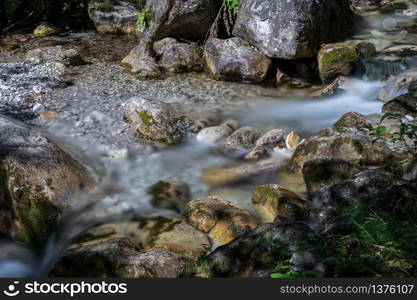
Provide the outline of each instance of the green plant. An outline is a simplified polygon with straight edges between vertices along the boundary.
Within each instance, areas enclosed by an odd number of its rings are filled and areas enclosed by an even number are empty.
[[[136,21],[136,28],[139,30],[144,30],[148,28],[150,24],[152,17],[152,11],[150,7],[146,7],[142,9],[142,10],[139,14]]]
[[[238,14],[239,10],[240,0],[225,0],[225,1],[228,6],[232,11],[235,16]]]
[[[375,127],[371,129],[371,135],[376,137],[377,139],[381,138],[385,136],[390,136],[394,142],[398,141],[403,143],[407,145],[407,138],[412,142],[414,147],[417,147],[417,126],[406,122],[399,114],[390,113],[386,113],[382,115],[382,116],[379,122]],[[381,124],[387,119],[396,120],[399,124],[399,131],[391,133],[389,129],[385,126]]]
[[[322,262],[327,266],[329,276],[368,277],[396,277],[415,276],[417,272],[417,226],[412,216],[399,219],[392,212],[382,211],[374,207],[359,204],[359,200],[353,200],[350,206],[341,209],[340,216],[344,221],[344,229],[334,234],[326,234],[320,239],[316,251],[324,258]]]

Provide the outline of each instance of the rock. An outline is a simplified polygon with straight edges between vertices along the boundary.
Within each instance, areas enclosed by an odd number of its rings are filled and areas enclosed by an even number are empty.
[[[245,160],[254,161],[256,161],[265,157],[269,154],[268,148],[264,146],[255,146],[251,151],[247,153],[244,157]]]
[[[176,220],[165,224],[159,229],[160,233],[155,236],[151,244],[153,249],[160,249],[175,253],[193,260],[197,260],[206,255],[211,248],[211,243],[206,234],[196,229],[183,221]]]
[[[262,135],[262,133],[256,129],[252,127],[246,126],[248,127],[243,127],[238,129],[229,136],[219,141],[218,142],[219,148],[221,152],[227,155],[234,156],[241,156],[246,153],[250,149],[254,147],[256,142]]]
[[[0,117],[0,176],[1,183],[0,190],[0,235],[37,246],[43,247],[50,235],[57,229],[58,219],[61,213],[71,207],[72,202],[77,194],[92,191],[96,182],[86,168],[76,161],[72,156],[57,145],[50,136],[46,136],[37,130],[24,124],[4,117]]]
[[[315,237],[314,231],[306,224],[302,222],[288,222],[280,224],[266,224],[259,226],[255,229],[237,237],[235,240],[225,245],[221,246],[211,253],[208,259],[212,272],[212,276],[217,277],[247,277],[255,271],[260,270],[271,270],[275,268],[278,262],[282,262],[290,259],[295,254],[310,248],[314,241]],[[316,265],[311,268],[316,269]]]
[[[181,38],[189,40],[204,40],[219,11],[221,2],[214,0],[198,0],[192,1],[174,0],[170,1],[164,0],[149,0],[147,4],[153,15],[149,30],[155,38],[154,40],[159,40],[166,37]]]
[[[385,102],[392,100],[398,96],[402,94],[406,94],[410,85],[414,84],[417,80],[417,69],[414,68],[406,71],[399,75],[387,81],[386,87],[381,88],[378,94],[379,99]]]
[[[359,211],[365,207],[376,207],[391,214],[400,218],[415,218],[417,215],[417,208],[416,203],[417,195],[417,191],[415,187],[404,181],[400,180],[386,172],[378,170],[366,170],[357,174],[352,178],[330,186],[326,186],[314,193],[307,201],[307,206],[311,215],[321,226],[322,232],[333,232],[337,230],[343,229],[346,223],[345,217],[343,214],[344,209],[348,208]]]
[[[282,220],[288,220],[303,219],[308,215],[304,208],[305,200],[293,192],[279,185],[273,184],[268,185],[257,186],[253,191],[252,198],[252,202],[262,221],[266,223]]]
[[[298,173],[302,170],[304,163],[312,159],[319,158],[339,158],[360,166],[380,166],[384,165],[396,156],[390,149],[385,142],[379,140],[374,142],[371,138],[364,133],[353,128],[343,127],[330,128],[325,129],[305,140],[296,150],[292,158],[288,164],[288,167],[291,172]]]
[[[29,50],[26,55],[26,59],[37,63],[50,62],[56,62],[64,64],[66,66],[75,66],[85,64],[85,63],[81,57],[79,52],[75,49],[65,49],[61,46],[56,46],[52,47],[48,47],[38,48],[33,50]]]
[[[292,59],[303,57],[312,57],[316,54],[322,43],[333,42],[342,38],[351,30],[353,23],[353,14],[349,6],[349,0],[328,1],[322,0],[297,0],[293,1],[257,0],[247,0],[242,2],[233,32],[234,35],[243,39],[262,51],[266,55],[271,58]]]
[[[370,80],[386,80],[391,77],[398,75],[408,69],[408,65],[407,61],[403,58],[394,56],[377,56],[375,57],[368,58],[363,61],[363,63],[365,70],[365,76]]]
[[[157,41],[153,43],[153,49],[156,55],[160,57],[162,57],[162,56],[166,50],[168,48],[173,45],[178,44],[178,42],[176,39],[167,37],[161,40]]]
[[[176,254],[163,250],[150,250],[146,252],[140,252],[141,249],[136,246],[128,239],[112,239],[102,242],[83,245],[80,248],[68,251],[58,262],[55,266],[51,275],[54,277],[103,277],[136,278],[176,278],[185,275],[188,263],[187,259]]]
[[[202,175],[202,181],[206,184],[212,187],[219,186],[227,185],[236,183],[248,181],[257,181],[263,178],[267,178],[273,174],[281,165],[281,164],[277,158],[273,157],[265,159],[252,163],[241,163],[223,167],[210,169],[204,171]]]
[[[91,228],[77,236],[73,241],[75,247],[79,247],[85,244],[97,243],[112,239],[128,238],[136,246],[147,251],[152,248],[152,243],[156,235],[160,233],[162,228],[166,228],[166,224],[172,224],[175,219],[163,217],[151,217],[135,220],[128,220],[121,222],[104,224]]]
[[[286,136],[285,142],[287,149],[293,152],[294,152],[302,141],[301,140],[301,139],[296,132],[292,131]]]
[[[367,42],[361,42],[356,45],[356,48],[361,58],[368,58],[372,56],[376,53],[376,48],[373,43]]]
[[[36,28],[33,33],[34,37],[39,38],[51,36],[59,34],[61,31],[60,29],[51,24],[47,23],[43,23]]]
[[[96,28],[99,33],[124,34],[133,35],[138,32],[136,22],[138,18],[139,12],[135,5],[129,1],[111,0],[94,0],[89,2],[88,13]]]
[[[131,73],[137,75],[141,79],[156,79],[162,76],[160,68],[155,59],[152,55],[149,45],[141,41],[136,47],[132,49],[128,55],[120,63],[127,68]]]
[[[397,46],[392,46],[384,50],[383,53],[387,55],[393,55],[402,57],[415,56],[417,55],[417,46],[415,45],[395,45]]]
[[[392,100],[387,102],[383,107],[383,112],[389,112],[398,113],[402,115],[406,115],[408,113],[417,113],[417,80],[416,82],[411,83],[408,88],[408,92],[404,94],[398,96]]]
[[[238,125],[239,124],[235,121],[233,120],[229,120],[225,122],[218,126],[207,127],[201,130],[196,137],[198,141],[208,143],[215,143],[222,139],[226,138],[232,134],[236,129]]]
[[[355,165],[351,163],[338,158],[318,158],[307,161],[304,165],[302,171],[305,183],[306,183],[308,194],[312,195],[311,194],[325,186],[335,184],[350,178],[357,173],[359,173],[362,169]]]
[[[251,47],[245,42],[238,38],[232,38],[225,40],[213,38],[207,41],[205,46],[204,53],[205,63],[210,74],[217,80],[244,82],[255,83],[260,82],[264,80],[271,66],[271,60],[256,50]]]
[[[153,185],[149,188],[148,193],[151,197],[151,204],[155,207],[166,209],[170,209],[175,211],[181,213],[186,203],[190,201],[190,191],[189,187],[186,183],[175,180],[169,180],[165,181],[160,181]]]
[[[189,202],[186,207],[184,214],[188,223],[209,235],[215,245],[226,244],[244,232],[250,229],[254,229],[257,225],[257,223],[249,213],[243,209],[236,206],[229,202],[216,197],[205,197]]]
[[[277,69],[276,80],[277,84],[280,85],[286,84],[290,82],[293,79],[290,76],[279,69]]]
[[[349,76],[353,71],[355,66],[359,61],[359,56],[355,46],[353,44],[346,42],[342,42],[344,43],[328,44],[321,48],[318,55],[318,59],[320,76],[323,82],[329,83],[341,75],[345,76]]]
[[[345,114],[333,125],[336,127],[343,127],[354,128],[360,131],[365,131],[373,128],[373,125],[371,120],[365,116],[359,113],[354,112],[350,112]]]
[[[278,144],[283,142],[284,138],[284,131],[281,129],[276,128],[278,129],[274,129],[270,130],[258,139],[255,144],[256,147],[263,146],[271,148],[273,148]]]
[[[202,50],[198,46],[193,44],[178,43],[166,47],[165,51],[163,53],[161,61],[161,66],[168,71],[177,73],[184,72],[198,72],[202,70],[203,65]]]
[[[185,117],[175,110],[170,104],[155,100],[149,100],[138,97],[134,97],[122,104],[124,116],[125,120],[131,124],[137,127],[137,132],[140,138],[151,141],[158,142],[164,144],[177,144],[182,140],[186,133],[188,126]]]

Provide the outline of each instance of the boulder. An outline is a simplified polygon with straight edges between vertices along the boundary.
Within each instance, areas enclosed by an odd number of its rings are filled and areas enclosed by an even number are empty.
[[[189,223],[196,228],[208,234],[212,240],[214,245],[220,245],[228,243],[239,235],[246,231],[256,227],[257,223],[253,217],[245,210],[225,200],[215,197],[205,197],[189,202],[186,207],[184,214],[188,223]]]
[[[375,207],[400,218],[407,218],[413,219],[417,217],[417,208],[416,203],[417,195],[417,191],[416,187],[386,172],[379,170],[366,170],[357,174],[350,179],[341,182],[334,185],[326,186],[315,192],[307,201],[307,207],[311,215],[321,227],[322,232],[333,232],[343,229],[349,216],[346,213],[346,209],[359,213],[365,208],[370,208]]]
[[[165,181],[160,181],[151,186],[148,190],[148,194],[150,195],[151,199],[151,204],[155,207],[165,209],[170,209],[175,211],[181,213],[186,203],[190,201],[190,189],[187,183],[175,180],[167,180]]]
[[[83,245],[79,248],[68,251],[56,264],[50,275],[53,277],[90,277],[149,278],[177,278],[185,275],[189,263],[187,259],[177,254],[164,250],[150,250],[144,253],[128,239],[111,239],[101,242]]]
[[[288,167],[291,172],[297,173],[301,172],[304,164],[311,159],[320,158],[339,158],[360,166],[383,166],[396,156],[384,141],[380,140],[374,141],[366,134],[353,128],[343,127],[334,127],[325,129],[305,140],[296,150],[293,156],[289,162]]]
[[[76,195],[80,193],[86,193],[94,189],[95,181],[86,168],[75,160],[72,155],[64,150],[54,142],[53,137],[47,136],[36,129],[4,117],[0,117],[0,235],[37,246],[44,246],[49,237],[57,228],[58,218],[62,212],[69,209],[73,204]]]
[[[361,58],[368,58],[372,56],[376,53],[376,48],[373,43],[362,41],[364,42],[359,42],[356,46],[356,48]]]
[[[211,248],[211,243],[209,238],[204,232],[200,231],[183,221],[177,220],[172,220],[174,221],[165,224],[159,229],[159,233],[154,236],[151,243],[151,248],[164,250],[181,255],[195,261],[205,256]]]
[[[152,54],[149,44],[143,41],[141,41],[137,46],[132,49],[129,53],[120,63],[127,68],[131,73],[137,75],[141,79],[155,79],[159,78],[162,74],[159,66],[155,58]]]
[[[43,23],[36,28],[33,33],[34,37],[39,38],[51,36],[59,34],[61,31],[60,29],[51,24],[47,23]]]
[[[166,49],[173,45],[178,44],[178,42],[176,39],[168,37],[158,41],[155,41],[153,44],[153,49],[156,55],[160,57],[163,55]]]
[[[322,81],[326,83],[330,83],[339,76],[348,76],[353,72],[354,68],[359,61],[359,55],[356,49],[355,45],[347,42],[341,42],[343,43],[328,44],[321,48],[318,54],[319,71]]]
[[[81,65],[85,63],[81,57],[79,51],[75,49],[71,48],[69,49],[65,49],[61,46],[55,46],[51,47],[47,47],[39,48],[33,50],[29,50],[26,55],[26,59],[37,63],[52,62],[56,62],[64,64],[66,66],[72,66]]]
[[[417,55],[417,46],[415,45],[395,45],[397,46],[392,46],[384,50],[383,49],[383,53],[389,55],[393,55],[402,57],[415,56]]]
[[[137,33],[137,29],[136,22],[138,18],[139,11],[131,1],[115,0],[94,0],[89,2],[88,11],[90,17],[99,33],[124,34],[133,35]]]
[[[417,113],[417,81],[411,83],[408,87],[408,91],[404,94],[398,96],[392,100],[387,102],[383,107],[383,112],[390,112],[399,113],[402,115],[409,113]]]
[[[260,82],[264,80],[271,66],[271,60],[261,53],[250,46],[245,42],[238,38],[232,38],[225,40],[211,38],[206,43],[204,51],[204,56],[207,69],[210,74],[217,80],[244,82],[255,83]]]
[[[168,46],[164,49],[161,60],[161,66],[166,70],[170,72],[178,73],[183,72],[197,72],[201,71],[203,67],[203,63],[202,50],[196,45],[193,44],[179,43]]]
[[[350,8],[348,0],[337,0],[333,1],[321,0],[300,0],[286,1],[264,0],[247,0],[242,2],[233,32],[235,36],[239,37],[253,45],[270,58],[293,59],[304,57],[312,57],[316,55],[322,43],[334,42],[341,39],[352,29],[353,21],[353,13]]]
[[[336,127],[343,127],[354,128],[360,131],[366,131],[373,128],[373,124],[371,120],[367,117],[359,113],[353,112],[349,112],[345,114],[333,125]]]
[[[286,221],[290,220],[303,219],[308,215],[304,208],[305,200],[303,199],[295,193],[279,185],[273,184],[265,185],[258,186],[253,190],[252,197],[252,202],[261,219],[265,223],[284,220]]]
[[[304,180],[307,186],[308,194],[311,194],[325,186],[335,184],[350,178],[354,175],[362,170],[362,169],[355,165],[351,163],[338,158],[318,158],[307,161],[304,165],[302,171]]]
[[[146,2],[153,16],[147,33],[145,31],[145,36],[151,35],[153,40],[159,40],[166,37],[181,38],[189,40],[204,40],[219,11],[221,5],[221,1],[215,0],[196,0],[192,1],[176,0],[150,0]]]
[[[399,75],[389,79],[384,87],[380,89],[378,95],[378,99],[379,99],[385,102],[392,100],[398,96],[407,93],[409,87],[417,82],[417,69],[413,68],[408,70],[404,72]]]
[[[198,141],[206,143],[215,143],[230,136],[236,129],[238,125],[236,121],[232,120],[229,120],[217,126],[215,126],[207,127],[201,130],[196,137]]]
[[[128,239],[136,246],[142,249],[147,250],[151,249],[152,243],[156,235],[160,233],[162,228],[166,228],[168,224],[172,224],[175,219],[164,217],[151,217],[135,220],[127,220],[122,222],[112,223],[108,223],[93,227],[79,234],[72,242],[73,243],[72,248],[77,248],[83,245],[97,243],[111,239]]]
[[[407,61],[403,58],[395,56],[376,56],[364,59],[363,64],[365,71],[365,76],[370,80],[386,80],[392,76],[397,76],[409,68]]]
[[[293,256],[310,249],[316,237],[314,232],[306,223],[293,221],[280,224],[266,224],[259,226],[255,229],[239,236],[231,242],[218,248],[209,255],[208,260],[213,276],[218,277],[248,277],[255,272],[261,270],[269,270],[268,275],[280,263],[290,260]],[[289,265],[289,271],[301,271],[318,270],[322,269],[322,265],[318,263],[317,265],[302,264],[298,260],[295,266]],[[296,260],[297,256],[296,257],[292,260]]]
[[[235,131],[229,136],[221,140],[217,143],[221,152],[227,155],[234,156],[241,156],[248,152],[252,148],[254,147],[256,142],[262,135],[262,133],[256,129],[248,126],[240,128]]]
[[[155,100],[149,100],[138,97],[134,97],[122,104],[124,116],[125,120],[131,124],[137,127],[137,133],[139,138],[150,141],[158,142],[164,144],[176,144],[180,142],[186,134],[188,126],[185,117],[175,110],[170,104]]]

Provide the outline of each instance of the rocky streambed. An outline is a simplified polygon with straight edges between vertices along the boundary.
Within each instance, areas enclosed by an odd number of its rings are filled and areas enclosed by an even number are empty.
[[[0,56],[0,233],[3,238],[0,267],[0,276],[165,277],[220,277],[415,276],[417,272],[416,254],[417,176],[416,153],[417,129],[417,40],[414,26],[417,15],[417,4],[412,1],[351,1],[352,11],[344,0],[322,7],[309,36],[316,38],[304,41],[299,27],[288,28],[292,43],[277,45],[265,42],[284,38],[273,28],[282,22],[277,11],[301,9],[271,2],[269,22],[263,41],[254,28],[260,17],[253,7],[258,1],[247,1],[242,4],[230,39],[209,37],[205,44],[189,42],[204,39],[220,5],[215,1],[196,1],[195,15],[181,18],[181,7],[154,7],[155,18],[138,39],[137,15],[146,12],[125,1],[98,2],[88,11],[98,31],[55,31],[47,24],[30,34],[12,34],[2,37]],[[325,14],[334,8],[345,19],[339,23]],[[298,17],[299,22],[317,12],[306,7]],[[188,31],[197,16],[210,21]],[[199,8],[209,3],[211,7],[202,14]],[[334,24],[334,33],[323,30],[330,24]],[[115,16],[117,21],[108,23],[107,14]]]

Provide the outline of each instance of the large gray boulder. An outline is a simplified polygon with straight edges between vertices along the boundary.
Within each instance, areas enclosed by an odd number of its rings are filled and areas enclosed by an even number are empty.
[[[216,0],[149,0],[147,4],[149,6],[153,16],[148,32],[146,34],[151,37],[152,40],[158,40],[166,37],[183,38],[191,40],[200,40],[204,39],[218,12],[222,1]]]
[[[137,28],[136,23],[139,13],[139,11],[131,1],[109,0],[95,0],[89,2],[88,12],[90,17],[94,23],[97,31],[101,33],[124,34],[137,34]]]
[[[297,0],[287,1],[265,0],[242,0],[241,6],[233,32],[233,34],[249,42],[271,58],[292,59],[303,57],[311,57],[316,54],[321,44],[338,40],[352,28],[353,20],[353,13],[350,8],[348,0]]]
[[[204,53],[205,63],[210,74],[217,80],[245,82],[253,83],[260,82],[264,80],[271,66],[271,60],[239,38],[233,38],[225,40],[214,38],[208,40],[205,46]]]

